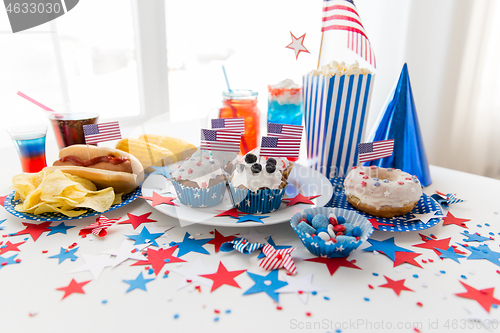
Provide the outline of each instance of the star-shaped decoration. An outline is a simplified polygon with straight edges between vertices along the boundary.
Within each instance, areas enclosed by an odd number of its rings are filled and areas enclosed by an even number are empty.
[[[290,198],[285,198],[281,201],[288,202],[286,206],[287,207],[292,206],[301,203],[314,205],[314,204],[311,200],[320,196],[322,195],[308,196],[304,196],[300,193],[295,196],[296,197]]]
[[[234,286],[232,287],[240,288],[239,284],[233,279],[236,277],[245,272],[247,270],[242,270],[228,271],[225,267],[220,260],[218,268],[216,272],[211,274],[203,274],[198,276],[213,280],[211,291],[212,292],[219,288],[220,286],[225,285]]]
[[[284,268],[291,274],[296,274],[297,269],[290,254],[297,248],[290,248],[277,250],[271,245],[267,243],[262,250],[266,257],[260,261],[259,266],[260,267],[266,270],[270,270]]]
[[[443,218],[443,226],[448,225],[455,225],[459,226],[463,228],[468,228],[465,222],[470,221],[470,219],[457,218],[448,211],[447,215],[444,217]]]
[[[18,254],[16,254],[9,257],[4,257],[0,256],[0,269],[7,265],[15,264],[19,264],[21,262],[14,259],[16,258]]]
[[[139,197],[147,200],[151,200],[152,202],[152,207],[154,207],[161,204],[165,204],[175,206],[180,206],[176,204],[171,201],[176,199],[176,197],[164,197],[156,192],[154,191],[153,190],[153,195],[152,197],[140,196]]]
[[[156,175],[154,174],[162,175],[167,178],[169,178],[170,173],[171,173],[169,168],[168,166],[164,166],[160,167],[150,166],[155,170],[148,175]]]
[[[163,235],[165,233],[150,233],[148,229],[144,226],[139,235],[127,235],[125,236],[135,241],[134,245],[145,244],[152,243],[149,245],[158,246],[157,241],[156,243],[155,239]]]
[[[4,206],[5,198],[6,200],[7,195],[5,196],[0,196],[0,205],[3,206]]]
[[[490,312],[491,306],[493,304],[500,305],[500,300],[493,297],[494,292],[494,288],[490,288],[478,290],[468,285],[461,281],[458,281],[466,288],[467,292],[454,294],[457,296],[461,297],[475,300],[488,312]]]
[[[215,267],[206,267],[203,262],[201,258],[197,258],[194,264],[189,268],[171,268],[170,270],[183,276],[184,278],[178,287],[178,290],[183,288],[193,283],[200,283],[209,286],[212,282],[208,279],[200,275],[207,275],[215,273],[216,271]]]
[[[64,291],[64,294],[62,298],[63,299],[74,293],[86,294],[83,290],[83,286],[92,281],[90,280],[82,282],[78,282],[77,283],[75,279],[72,279],[68,286],[64,287],[56,288],[56,290]]]
[[[158,221],[151,219],[147,218],[153,213],[151,212],[140,215],[136,215],[129,213],[127,213],[128,217],[128,220],[126,220],[118,222],[118,224],[131,224],[135,230],[139,225],[143,223],[156,222]]]
[[[151,244],[144,244],[136,245],[130,244],[132,243],[125,239],[122,242],[121,247],[109,250],[102,252],[102,254],[106,254],[108,255],[115,256],[111,263],[111,267],[115,267],[122,263],[126,260],[131,259],[141,261],[145,261],[148,259],[140,252]]]
[[[475,241],[478,242],[482,242],[492,240],[488,237],[485,237],[480,235],[476,233],[470,234],[472,233],[465,232],[467,233],[461,233],[461,235],[463,235],[467,237],[467,239],[463,239],[463,241],[467,242],[471,242]]]
[[[276,302],[279,302],[279,294],[277,290],[287,285],[289,283],[279,280],[278,275],[278,270],[274,270],[263,276],[248,272],[247,273],[252,279],[255,283],[251,288],[246,291],[243,295],[247,295],[257,293],[264,292]]]
[[[26,242],[26,241],[21,242],[17,243],[12,243],[9,241],[8,240],[5,244],[0,246],[0,255],[1,255],[9,251],[15,251],[20,252],[20,250],[18,248],[18,247]]]
[[[394,225],[395,224],[386,223],[382,223],[378,222],[376,218],[371,218],[367,220],[372,224],[372,225],[374,229],[379,230],[379,226],[388,226],[393,227]]]
[[[404,263],[407,263],[415,266],[420,268],[424,268],[417,262],[413,259],[421,255],[420,253],[410,252],[404,252],[396,251],[395,254],[395,258],[393,267],[399,266],[400,265]]]
[[[268,243],[274,247],[274,249],[278,250],[290,248],[293,246],[285,245],[276,245],[271,235],[268,239]],[[261,248],[261,251],[258,256],[257,259],[260,259],[265,257],[266,256]]]
[[[303,303],[307,303],[309,293],[322,291],[325,290],[312,284],[313,275],[309,274],[301,278],[288,276],[284,276],[284,278],[288,284],[285,286],[276,290],[277,293],[297,293],[300,299]]]
[[[229,216],[235,218],[239,218],[239,215],[244,215],[248,213],[241,212],[235,207],[232,208],[224,211],[222,210],[216,210],[221,213],[218,214],[214,216],[216,217],[220,217]]]
[[[395,261],[395,253],[396,251],[403,252],[414,252],[412,251],[395,245],[394,238],[394,236],[383,241],[373,240],[375,239],[370,239],[366,240],[372,245],[369,247],[362,250],[365,251],[376,251],[381,252],[391,259],[393,261]]]
[[[49,226],[48,228],[51,230],[47,236],[57,233],[67,234],[67,230],[73,228],[75,228],[75,226],[66,226],[64,222],[61,222],[59,225],[55,226]]]
[[[214,245],[215,249],[215,252],[219,252],[220,247],[223,243],[228,242],[229,242],[235,239],[237,234],[236,235],[224,236],[221,233],[220,234],[216,228],[214,231],[214,238],[207,242],[207,244],[211,244]]]
[[[135,289],[143,289],[141,290],[147,291],[146,284],[154,280],[154,278],[150,279],[144,279],[142,272],[140,272],[136,279],[132,280],[121,280],[124,282],[130,285],[126,292],[127,293]]]
[[[267,241],[268,237],[269,237],[273,234],[266,234],[257,232],[254,228],[251,228],[247,234],[243,235],[240,235],[243,237],[251,243],[258,243],[265,244]]]
[[[7,220],[5,219],[1,220],[0,219],[0,224],[2,224]],[[1,230],[5,227],[2,226],[0,226],[0,230]]]
[[[170,243],[178,246],[179,250],[176,257],[181,257],[190,252],[195,252],[205,254],[211,254],[202,246],[212,240],[210,239],[203,239],[195,240],[187,231],[182,242],[174,242]]]
[[[297,38],[290,32],[292,40],[290,44],[286,46],[286,48],[294,50],[297,61],[300,52],[310,53],[305,47],[303,44],[304,42],[305,36],[306,34],[303,35]]]
[[[412,214],[416,216],[405,221],[407,222],[420,220],[422,223],[426,224],[432,219],[437,218],[441,219],[440,218],[444,217],[444,215],[438,214],[436,214],[436,211],[434,211],[429,213],[423,214]]]
[[[390,197],[390,193],[391,194],[389,191],[385,191],[384,194],[385,197]]]
[[[58,263],[60,264],[66,260],[67,259],[71,259],[69,260],[74,261],[78,258],[75,254],[75,253],[78,249],[78,247],[71,249],[64,249],[62,246],[59,254],[48,257],[51,258],[57,258],[59,262]]]
[[[458,259],[460,258],[464,258],[467,256],[461,255],[456,253],[454,249],[450,246],[447,250],[444,250],[436,248],[434,249],[441,253],[440,254],[439,258],[440,257],[441,259],[448,258],[458,263],[460,263]]]
[[[51,229],[49,229],[51,222],[43,222],[39,224],[35,224],[23,222],[22,224],[27,227],[25,229],[16,233],[16,235],[19,235],[28,234],[32,237],[33,241],[35,241],[40,237],[42,233],[47,231],[51,231]]]
[[[468,246],[467,249],[471,251],[471,253],[467,259],[467,260],[482,259],[488,260],[496,265],[500,266],[500,253],[498,252],[492,251],[486,244],[482,244],[477,247],[472,246]]]
[[[236,223],[250,222],[253,222],[264,223],[261,219],[267,218],[270,216],[257,216],[249,214],[239,217]]]
[[[110,267],[112,263],[109,255],[100,254],[102,255],[96,255],[82,254],[81,257],[84,260],[85,264],[79,267],[71,272],[75,272],[90,271],[94,279],[97,279],[106,267]]]
[[[451,237],[449,238],[443,239],[439,239],[427,238],[424,243],[414,245],[412,246],[422,248],[434,250],[434,251],[439,257],[440,253],[435,248],[446,251],[450,246]]]
[[[158,275],[165,264],[175,263],[186,262],[186,261],[177,257],[172,254],[177,248],[177,246],[172,246],[172,247],[165,249],[160,248],[159,250],[155,250],[150,248],[147,249],[147,261],[139,261],[130,266],[147,265],[151,265],[156,275]]]
[[[398,296],[400,295],[401,291],[405,290],[408,291],[414,291],[404,286],[405,279],[400,280],[396,281],[393,280],[384,275],[385,279],[386,279],[387,283],[379,286],[380,287],[392,289]]]
[[[314,258],[306,259],[303,261],[307,261],[319,263],[326,264],[327,267],[331,276],[337,271],[339,267],[344,267],[356,269],[360,269],[361,271],[361,268],[356,265],[351,261],[348,261],[346,257],[336,258],[328,258],[316,257]]]

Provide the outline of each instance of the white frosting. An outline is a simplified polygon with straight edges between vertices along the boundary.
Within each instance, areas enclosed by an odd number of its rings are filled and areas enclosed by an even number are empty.
[[[196,182],[200,188],[206,188],[208,185],[210,180],[215,178],[216,176],[225,174],[221,167],[219,162],[208,157],[204,156],[200,162],[199,153],[197,158],[193,157],[189,158],[172,173],[172,178],[178,181],[181,180],[188,180]]]
[[[400,207],[411,202],[418,201],[422,194],[421,184],[417,177],[409,174],[398,169],[393,169],[379,168],[375,166],[361,166],[359,167],[354,167],[348,174],[344,182],[344,186],[346,195],[353,195],[360,199],[361,202],[379,209],[386,205],[394,207]]]
[[[352,64],[347,65],[345,62],[338,63],[337,61],[333,61],[323,66],[317,70],[313,70],[308,74],[313,76],[322,75],[326,77],[331,77],[335,75],[344,75],[373,74],[369,69],[359,67],[359,63],[356,61]]]
[[[282,172],[287,169],[290,165],[290,161],[285,157],[271,157],[274,158],[277,162],[276,167],[278,171]],[[252,150],[247,154],[253,154],[257,156],[259,156],[259,163],[265,165],[268,158],[264,156],[260,156],[260,148],[256,148]],[[236,163],[244,163],[245,156],[240,156]]]
[[[231,180],[232,185],[235,187],[242,185],[250,190],[254,191],[254,192],[262,188],[277,189],[279,188],[282,182],[282,175],[281,171],[277,168],[273,173],[268,173],[266,170],[266,158],[261,158],[259,162],[255,162],[260,164],[262,168],[259,173],[253,173],[251,168],[254,163],[247,163],[243,160],[236,167],[236,169],[233,173]],[[244,168],[241,172],[239,169],[239,165],[243,165]]]
[[[270,91],[274,89],[282,89],[282,91],[273,93],[273,94],[269,93],[269,102],[276,101],[281,105],[287,104],[291,104],[298,105],[302,102],[302,94],[297,90],[302,88],[291,79],[285,79],[277,84],[268,86],[268,90]]]

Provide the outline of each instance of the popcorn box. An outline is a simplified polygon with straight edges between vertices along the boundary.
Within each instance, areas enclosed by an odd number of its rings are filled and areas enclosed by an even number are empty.
[[[333,75],[332,77],[308,74],[303,77],[303,93],[308,165],[329,178],[338,177],[345,177],[351,167],[357,164],[358,154],[357,146],[363,139],[374,79],[374,74]]]

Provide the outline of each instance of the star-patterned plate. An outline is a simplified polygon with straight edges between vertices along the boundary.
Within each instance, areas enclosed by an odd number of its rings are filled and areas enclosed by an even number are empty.
[[[415,217],[415,214],[426,214],[433,213],[436,215],[444,215],[441,206],[432,198],[424,193],[421,197],[415,208],[408,214],[391,218],[386,218],[376,217],[357,210],[348,202],[345,193],[342,188],[343,178],[331,178],[332,185],[336,190],[331,202],[327,206],[343,208],[350,210],[355,210],[362,215],[369,219],[375,218],[379,224],[378,225],[378,230],[394,232],[407,232],[427,229],[433,227],[441,221],[441,217],[431,218],[426,224],[419,220],[407,221]]]
[[[248,227],[263,226],[281,223],[285,222],[289,222],[291,217],[296,213],[306,208],[318,207],[322,207],[329,202],[333,193],[333,189],[329,180],[324,176],[318,172],[309,168],[294,163],[294,166],[289,177],[285,195],[288,197],[294,197],[299,193],[305,196],[321,195],[313,200],[314,205],[298,204],[290,207],[286,207],[286,202],[282,203],[279,209],[271,213],[263,214],[269,217],[262,220],[263,223],[251,222],[236,223],[239,220],[228,216],[216,217],[221,211],[225,211],[233,207],[228,190],[224,195],[223,201],[218,205],[212,207],[200,208],[191,208],[176,201],[179,205],[179,207],[168,205],[158,205],[153,208],[167,215],[179,219],[182,225],[186,223],[196,223],[214,226]],[[163,195],[169,193],[175,196],[175,190],[171,182],[161,175],[153,174],[148,177],[143,184],[142,188],[143,196],[151,196],[154,191]],[[152,202],[147,201],[149,205]],[[258,214],[253,214],[258,217]]]
[[[97,212],[91,209],[86,209],[87,213],[81,215],[76,217],[69,217],[59,213],[47,213],[36,215],[28,213],[22,213],[15,210],[14,208],[19,202],[19,200],[14,200],[14,196],[15,192],[13,192],[6,197],[4,204],[4,208],[11,214],[17,217],[24,219],[38,221],[54,221],[75,220],[107,213],[108,212],[122,207],[134,201],[137,197],[141,195],[141,187],[137,187],[133,192],[127,194],[122,197],[123,201],[120,203],[112,206],[106,211],[102,213]]]

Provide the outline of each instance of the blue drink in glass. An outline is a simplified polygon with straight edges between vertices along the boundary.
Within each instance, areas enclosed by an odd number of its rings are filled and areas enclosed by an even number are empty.
[[[299,85],[294,83],[293,80],[287,79],[275,85],[269,85],[268,88],[268,122],[281,124],[302,125],[303,110],[302,95],[302,89]]]
[[[40,171],[47,166],[46,162],[45,147],[46,132],[47,128],[46,126],[36,126],[38,127],[16,128],[9,129],[9,133],[16,147],[21,163],[23,172],[30,173],[35,173]]]

